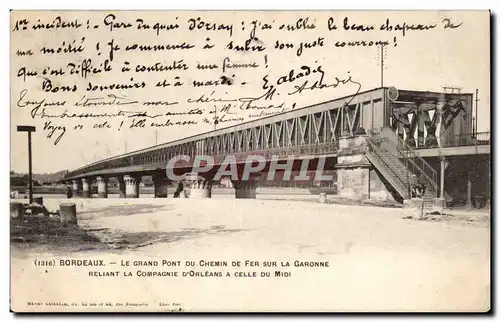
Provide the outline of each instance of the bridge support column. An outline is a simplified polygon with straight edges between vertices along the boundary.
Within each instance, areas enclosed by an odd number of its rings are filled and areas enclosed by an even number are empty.
[[[101,177],[97,177],[96,182],[97,180],[98,190],[98,197],[101,198],[106,198],[108,197],[107,180],[108,182],[107,178]]]
[[[123,179],[124,179],[125,185],[125,197],[128,198],[138,198],[139,196],[139,185],[141,178],[138,176],[125,175]]]
[[[79,196],[79,184],[78,180],[72,180],[72,195],[75,197]]]
[[[471,209],[473,208],[472,201],[472,183],[470,173],[467,180],[467,196],[466,207],[467,209]]]
[[[168,194],[168,186],[169,182],[166,176],[165,176],[161,174],[157,174],[152,177],[152,178],[154,185],[154,194],[155,198],[167,198]]]
[[[189,198],[211,198],[212,181],[210,180],[206,180],[202,180],[192,181],[188,183],[190,188]]]
[[[472,198],[473,183],[475,183],[476,179],[476,170],[477,172],[476,163],[477,161],[475,162],[471,160],[468,160],[467,175],[467,194],[466,209],[470,209],[474,208],[474,204]]]
[[[85,198],[90,198],[91,196],[90,186],[89,179],[87,178],[82,178],[82,197]]]
[[[257,182],[252,180],[248,181],[233,181],[233,186],[235,190],[235,198],[238,199],[256,199],[256,194]]]
[[[343,137],[339,138],[339,151],[338,162],[336,166],[337,172],[337,183],[338,195],[349,199],[364,200],[370,198],[370,172],[371,164],[366,158],[364,154],[366,150],[366,135],[357,135],[359,136],[347,137]]]
[[[121,198],[125,198],[126,196],[126,186],[125,181],[123,176],[120,176],[116,178],[118,182],[119,192],[119,197]]]
[[[444,194],[444,190],[445,182],[444,183],[445,175],[445,171],[448,166],[450,162],[443,156],[441,156],[440,161],[440,198],[445,198]]]
[[[337,174],[338,181],[337,185],[338,191],[338,195],[349,199],[364,200],[370,198],[370,170],[368,165],[361,167],[362,166],[346,167],[338,167]]]

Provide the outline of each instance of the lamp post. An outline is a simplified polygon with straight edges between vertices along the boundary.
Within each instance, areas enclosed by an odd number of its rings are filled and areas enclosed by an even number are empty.
[[[17,131],[20,132],[28,132],[28,148],[29,168],[29,204],[33,203],[33,194],[32,175],[32,158],[31,137],[31,132],[35,132],[35,127],[33,126],[28,126],[24,125],[24,126],[19,125],[18,127],[17,125]]]

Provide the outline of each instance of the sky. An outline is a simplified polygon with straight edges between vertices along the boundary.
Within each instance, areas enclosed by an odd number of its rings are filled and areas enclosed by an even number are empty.
[[[327,81],[350,76],[362,85],[363,92],[380,86],[380,52],[378,47],[342,48],[335,47],[336,42],[359,40],[388,40],[389,44],[385,50],[384,86],[423,91],[442,91],[442,86],[457,86],[464,93],[474,93],[479,90],[479,108],[478,131],[490,131],[490,74],[489,13],[485,11],[465,12],[307,12],[213,12],[209,13],[177,12],[164,13],[152,12],[115,12],[114,31],[102,24],[105,16],[113,12],[66,12],[62,19],[69,21],[83,21],[83,29],[75,29],[11,31],[11,109],[11,169],[17,172],[26,172],[28,165],[26,133],[17,133],[16,125],[34,125],[37,129],[33,136],[33,171],[37,173],[70,170],[104,158],[212,130],[215,126],[203,122],[201,118],[209,116],[210,104],[188,104],[186,100],[215,92],[214,96],[226,98],[241,97],[256,97],[262,94],[263,77],[267,75],[271,83],[292,70],[298,71],[302,66],[321,67]],[[193,108],[204,109],[204,116],[171,116],[171,121],[188,120],[198,121],[197,125],[168,127],[156,129],[151,127],[128,129],[129,119],[120,127],[121,118],[107,120],[111,128],[94,128],[95,120],[82,120],[83,130],[74,130],[76,123],[64,120],[31,118],[31,107],[21,107],[28,101],[43,101],[66,100],[65,107],[46,107],[47,112],[53,113],[86,111],[116,113],[118,109],[143,110],[153,113],[178,113]],[[41,86],[44,79],[40,76],[17,77],[22,67],[40,72],[46,67],[71,69],[68,64],[81,65],[87,58],[98,64],[110,55],[105,45],[112,40],[122,48],[127,44],[170,44],[187,42],[197,45],[194,49],[147,53],[116,51],[112,62],[113,71],[89,76],[84,80],[78,74],[50,77],[52,86],[77,85],[77,92],[43,93]],[[294,95],[287,95],[299,81],[282,83],[273,102],[288,109],[310,105],[352,94],[357,88],[352,84]],[[104,96],[111,93],[138,101],[178,101],[178,104],[160,107],[110,106],[88,107],[74,106],[83,96],[90,97]],[[346,16],[351,24],[373,25],[378,29],[388,18],[392,24],[437,24],[435,29],[424,31],[407,31],[405,36],[401,31],[343,31],[342,21]],[[225,48],[230,41],[241,45],[249,38],[250,20],[270,24],[273,29],[257,30],[258,43],[267,48],[261,52],[237,52]],[[121,72],[126,60],[133,66],[140,65],[151,66],[157,63],[167,65],[180,60],[189,66],[189,70],[143,73]],[[85,91],[89,83],[97,84],[128,83],[132,76],[137,83],[144,81],[148,84],[144,89],[94,92]],[[233,62],[246,63],[252,62],[259,66],[255,68],[220,70],[196,70],[197,63],[220,65],[226,56]],[[11,30],[15,29],[16,22],[26,19],[30,21],[52,21],[59,13],[17,12],[11,16]],[[85,51],[55,55],[39,54],[42,47],[53,48],[74,40],[76,45],[83,44]],[[233,25],[232,35],[226,30],[187,30],[189,19],[197,17],[218,27]],[[292,23],[306,16],[315,29],[293,31],[279,30],[279,25]],[[180,25],[177,30],[137,30],[137,17],[149,24]],[[221,75],[227,76],[235,84],[199,87],[190,86],[194,80],[220,80]],[[177,87],[158,88],[153,85],[165,79],[173,83],[175,77],[180,77],[185,85]],[[63,130],[56,130],[49,139],[50,130],[45,121],[51,121],[52,126],[66,127],[66,131],[58,143],[54,145],[55,139]],[[276,40],[294,44],[294,48],[289,50],[275,50]],[[299,57],[296,50],[302,41],[312,44],[316,41],[316,47],[305,49]],[[231,108],[236,114],[231,117],[248,120],[249,112]],[[447,18],[460,27],[444,29],[442,21]],[[327,23],[331,17],[337,25],[337,30],[328,30]],[[202,49],[208,37],[215,47],[208,50]],[[19,56],[18,51],[33,51],[33,56]],[[131,22],[131,28],[119,28],[121,22]],[[87,29],[86,20],[101,26]],[[23,102],[18,104],[24,90],[28,90]],[[302,79],[317,80],[317,73]],[[223,125],[231,126],[239,122],[228,122]]]

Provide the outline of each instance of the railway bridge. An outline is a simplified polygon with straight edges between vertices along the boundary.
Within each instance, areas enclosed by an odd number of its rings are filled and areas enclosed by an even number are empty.
[[[218,167],[225,166],[224,161],[230,154],[240,173],[248,155],[255,155],[265,158],[267,164],[256,177],[232,179],[236,198],[256,198],[256,189],[270,167],[271,162],[285,162],[290,159],[308,161],[307,171],[314,169],[314,163],[323,158],[326,169],[335,174],[331,183],[336,185],[338,196],[357,199],[392,198],[401,202],[412,197],[412,187],[417,180],[426,184],[425,197],[441,203],[461,198],[471,205],[475,196],[490,197],[490,132],[478,133],[473,127],[472,107],[473,95],[464,93],[448,93],[399,90],[393,87],[371,90],[225,128],[150,147],[105,159],[82,167],[68,173],[63,182],[71,184],[74,194],[83,197],[92,197],[92,185],[97,185],[98,198],[106,198],[108,194],[108,179],[114,178],[118,179],[120,196],[127,198],[139,198],[139,184],[143,176],[152,176],[156,198],[167,197],[167,189],[173,182],[167,175],[167,169],[178,175],[185,175],[182,181],[189,192],[189,197],[210,197],[213,182],[222,180],[214,175]],[[193,163],[196,155],[208,155],[214,158],[213,171],[193,174]],[[179,155],[189,156],[190,160],[181,160],[174,163],[168,161]],[[299,166],[294,164],[294,171]]]

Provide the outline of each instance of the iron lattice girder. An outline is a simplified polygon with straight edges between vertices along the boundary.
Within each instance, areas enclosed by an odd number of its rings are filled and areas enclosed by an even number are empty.
[[[454,120],[458,115],[462,114],[464,118],[468,117],[465,106],[468,104],[461,97],[454,97],[445,101],[419,102],[392,103],[392,115],[393,121],[391,126],[393,130],[397,132],[400,137],[404,136],[413,138],[416,130],[420,140],[424,140],[424,129],[431,138],[435,137],[435,133],[440,117],[443,127],[444,132],[450,127]],[[442,110],[442,115],[436,111],[439,104]],[[431,110],[433,112],[432,119],[430,115]],[[410,121],[410,116],[412,117]]]
[[[362,103],[357,103],[353,105],[330,109],[290,118],[266,124],[260,124],[253,127],[206,137],[199,140],[184,143],[124,157],[118,160],[106,161],[79,170],[77,174],[119,167],[128,167],[136,165],[145,165],[166,162],[176,156],[181,155],[193,156],[198,154],[205,154],[223,158],[229,154],[234,154],[239,158],[251,154],[269,156],[269,150],[277,155],[288,156],[295,154],[308,153],[319,154],[317,153],[335,154],[337,150],[337,142],[344,129],[353,136],[360,124],[360,114]]]

